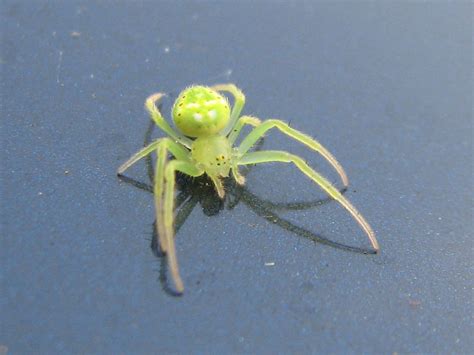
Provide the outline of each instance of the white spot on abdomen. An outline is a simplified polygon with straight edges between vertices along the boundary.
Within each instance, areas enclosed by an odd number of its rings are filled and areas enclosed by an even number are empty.
[[[210,110],[208,113],[209,118],[213,119],[214,120],[217,116],[217,112],[214,110]]]

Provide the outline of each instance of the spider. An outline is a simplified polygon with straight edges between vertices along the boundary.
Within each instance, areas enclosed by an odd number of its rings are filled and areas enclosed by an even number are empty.
[[[239,185],[245,185],[245,178],[239,171],[239,166],[273,162],[292,163],[303,173],[346,209],[365,231],[375,251],[380,249],[374,232],[366,220],[358,211],[329,181],[314,170],[300,157],[285,151],[268,150],[250,151],[269,129],[275,128],[320,154],[332,165],[339,175],[345,188],[349,183],[345,171],[332,154],[317,141],[309,136],[291,127],[283,121],[276,119],[261,120],[247,115],[239,116],[245,103],[245,97],[241,90],[233,84],[220,84],[209,87],[197,85],[186,88],[179,95],[172,108],[172,119],[177,129],[172,128],[162,116],[156,104],[165,94],[157,93],[148,97],[145,102],[145,106],[155,124],[169,136],[154,141],[142,149],[120,166],[117,172],[119,176],[135,163],[153,152],[157,155],[153,188],[156,214],[156,222],[159,245],[162,251],[167,254],[169,268],[177,291],[183,293],[184,287],[179,271],[174,239],[174,202],[176,173],[181,172],[194,178],[206,174],[211,180],[219,197],[224,199],[225,191],[222,179],[231,175]],[[245,124],[253,127],[251,131],[235,148],[234,144]],[[230,93],[234,99],[232,108],[223,92]],[[175,157],[171,161],[169,155]]]

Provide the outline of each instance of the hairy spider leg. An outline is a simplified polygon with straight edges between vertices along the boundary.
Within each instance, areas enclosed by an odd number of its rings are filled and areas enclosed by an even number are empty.
[[[161,166],[163,171],[164,168],[165,189],[164,194],[163,217],[161,221],[158,218],[157,224],[164,223],[168,263],[175,286],[178,292],[181,293],[184,291],[184,286],[180,276],[174,241],[174,229],[173,231],[174,214],[175,172],[179,171],[193,177],[197,177],[203,174],[205,172],[199,169],[190,162],[181,160],[173,160]],[[162,171],[156,172],[162,174]],[[154,199],[158,198],[156,195]]]
[[[166,95],[163,93],[155,93],[147,98],[145,102],[145,106],[151,117],[158,127],[164,131],[168,135],[176,141],[188,148],[190,148],[192,144],[192,140],[185,136],[175,131],[167,122],[163,117],[160,112],[156,105],[156,102]]]
[[[220,134],[227,136],[230,132],[236,123],[243,108],[245,104],[245,96],[240,89],[239,89],[233,84],[218,84],[210,87],[212,90],[228,92],[232,94],[234,98],[234,104],[231,113],[229,122],[225,129]]]
[[[235,142],[241,131],[245,125],[250,125],[256,128],[261,122],[259,119],[251,116],[241,116],[238,120],[232,129],[228,136],[228,140],[232,147]],[[236,163],[237,159],[233,159],[232,168],[232,174],[234,178],[239,185],[245,185],[245,178],[239,171]]]
[[[126,170],[141,159],[145,157],[157,149],[158,145],[164,141],[167,141],[171,148],[170,149],[173,155],[180,159],[184,159],[182,160],[188,159],[188,152],[186,149],[169,138],[165,137],[165,138],[158,139],[154,141],[145,147],[135,154],[119,167],[117,171],[117,175],[122,175]]]
[[[155,197],[155,207],[157,222],[157,230],[161,249],[166,252],[167,248],[165,236],[165,231],[162,223],[158,222],[163,219],[163,193],[164,171],[164,166],[166,162],[168,151],[176,158],[185,161],[190,161],[189,152],[184,147],[167,137],[156,140],[145,147],[120,166],[117,173],[120,175],[132,165],[154,151],[157,151],[157,160],[153,190]]]
[[[121,175],[131,166],[154,151],[155,151],[160,141],[156,140],[140,150],[140,151],[135,154],[124,163],[118,168],[117,173],[119,175]]]
[[[280,120],[274,119],[270,119],[263,122],[250,132],[248,136],[244,138],[238,149],[240,155],[244,155],[257,141],[260,138],[269,130],[273,128],[276,128],[288,136],[300,142],[315,151],[321,154],[333,167],[338,173],[343,183],[344,187],[347,187],[349,183],[348,178],[343,168],[332,154],[315,139],[297,130],[292,128],[286,123]]]
[[[261,124],[261,120],[257,118],[250,116],[244,115],[246,116],[241,116],[235,124],[232,130],[228,136],[229,143],[233,146],[235,142],[241,131],[245,125],[249,125],[255,127],[259,126]]]
[[[223,199],[225,195],[225,191],[224,186],[221,179],[218,176],[208,175],[214,184],[219,197],[222,199]]]
[[[312,180],[334,199],[340,203],[353,217],[357,221],[368,236],[373,248],[377,251],[379,250],[379,245],[372,229],[368,223],[355,207],[326,179],[310,167],[302,158],[284,151],[259,151],[257,152],[251,152],[243,155],[237,164],[240,165],[256,164],[270,162],[277,162],[294,163],[297,168]]]

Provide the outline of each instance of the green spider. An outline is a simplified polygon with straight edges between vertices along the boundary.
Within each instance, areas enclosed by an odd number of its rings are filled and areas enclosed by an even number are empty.
[[[321,154],[337,171],[343,183],[344,187],[348,187],[348,178],[343,168],[328,150],[313,138],[292,128],[285,122],[275,119],[263,121],[251,116],[239,116],[245,103],[245,95],[233,84],[221,84],[210,87],[202,86],[192,86],[181,92],[172,109],[172,118],[178,132],[165,121],[155,103],[163,97],[164,93],[157,93],[147,98],[145,106],[154,122],[170,137],[160,138],[145,147],[120,166],[117,173],[121,175],[132,165],[153,152],[157,154],[154,187],[157,232],[160,246],[163,252],[167,254],[169,266],[176,289],[180,294],[185,290],[179,272],[174,239],[174,204],[175,176],[177,171],[195,177],[207,174],[214,184],[220,198],[224,198],[225,193],[222,178],[228,177],[230,172],[238,184],[243,185],[246,179],[239,173],[238,166],[271,162],[292,163],[302,172],[345,208],[361,226],[368,236],[373,248],[378,251],[379,247],[375,234],[365,219],[351,203],[327,180],[313,169],[300,157],[285,151],[249,151],[268,130],[274,128]],[[253,130],[243,139],[238,147],[233,146],[240,132],[245,125],[253,126]],[[231,110],[227,98],[220,93],[227,92],[234,96],[234,104]],[[167,158],[169,154],[175,157],[172,161]]]

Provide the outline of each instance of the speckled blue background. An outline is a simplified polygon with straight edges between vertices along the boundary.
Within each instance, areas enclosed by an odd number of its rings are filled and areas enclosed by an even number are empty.
[[[470,2],[420,3],[206,2],[115,2],[1,1],[2,127],[0,349],[12,354],[54,353],[312,353],[473,352],[473,249],[472,11]],[[379,256],[348,252],[312,241],[276,224],[251,201],[242,201],[209,217],[201,197],[177,234],[177,248],[186,291],[184,297],[172,297],[161,280],[163,262],[149,249],[154,217],[152,195],[116,178],[116,167],[142,146],[149,121],[142,106],[146,96],[158,90],[175,94],[191,83],[209,84],[233,81],[247,93],[246,114],[282,118],[319,139],[335,154],[347,171],[352,184],[346,195],[373,225],[383,250]],[[315,201],[325,195],[292,167],[272,164],[254,168],[248,176],[247,192],[274,202]],[[335,202],[304,210],[275,212],[282,218],[309,232],[340,243],[362,247],[369,245],[362,231]],[[301,155],[333,181],[338,180],[327,164],[300,145],[275,132],[268,135],[263,146],[286,149]],[[148,184],[146,164],[141,162],[127,173],[133,178]],[[170,99],[162,107],[169,116]]]

